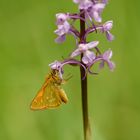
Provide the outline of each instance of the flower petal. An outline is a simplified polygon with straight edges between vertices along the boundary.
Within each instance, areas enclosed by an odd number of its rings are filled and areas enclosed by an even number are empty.
[[[115,63],[111,62],[113,61],[107,60],[109,61],[106,61],[111,71],[113,71],[115,67]]]
[[[88,49],[87,44],[82,43],[78,45],[78,47],[79,51],[84,52]]]
[[[72,57],[72,58],[81,54],[81,51],[78,49],[77,49],[73,52],[72,53],[70,57]]]
[[[113,54],[112,50],[110,49],[106,51],[105,51],[103,55],[103,59],[106,60],[112,59],[111,58]]]
[[[82,62],[85,64],[93,63],[92,62],[95,58],[96,57],[94,53],[94,52],[89,51],[87,50],[84,54],[83,59],[82,57]]]
[[[97,22],[101,22],[102,20],[101,15],[100,17],[101,13],[105,7],[105,4],[103,3],[96,3],[98,4],[94,4],[92,7],[92,8],[91,12],[90,12],[92,16],[95,20]]]
[[[99,41],[93,41],[91,42],[87,44],[86,43],[86,48],[89,49],[95,48],[99,43]]]
[[[61,66],[62,65],[61,62],[60,62],[56,60],[52,63],[48,65],[52,68],[50,69],[54,69],[59,70],[59,69]]]
[[[62,25],[69,17],[68,18],[68,14],[62,13],[58,13],[57,15],[56,13],[56,17],[57,21],[56,24],[58,25]]]
[[[58,29],[54,31],[54,33],[60,36],[64,35],[65,33],[64,26],[62,25],[58,25]]]
[[[88,50],[89,49],[95,48],[99,43],[99,41],[93,41],[86,44],[82,44],[84,43],[79,44],[79,46],[78,47],[81,52],[84,52]]]
[[[66,20],[63,25],[58,25],[58,29],[56,30],[55,31],[56,34],[60,36],[61,36],[69,32],[70,28],[70,25]]]
[[[113,25],[113,21],[108,21],[104,23],[103,26],[103,31],[110,31],[112,29]]]
[[[102,3],[98,3],[94,5],[93,4],[93,9],[100,12],[104,9],[106,4]]]
[[[55,40],[56,43],[61,43],[65,41],[66,37],[65,35],[61,35],[63,36],[58,36]]]
[[[112,50],[110,50],[110,49],[106,51],[103,55],[103,61],[107,63],[111,71],[112,70],[115,68],[115,64],[110,60],[112,56],[113,55]]]
[[[97,11],[94,11],[93,14],[93,16],[96,22],[102,22],[102,19]]]
[[[114,36],[108,31],[106,32],[106,36],[108,40],[109,41],[110,41],[114,40]]]

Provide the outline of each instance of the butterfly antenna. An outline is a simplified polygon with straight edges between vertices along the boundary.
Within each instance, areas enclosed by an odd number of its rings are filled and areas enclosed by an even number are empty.
[[[67,78],[65,80],[67,81],[73,77],[73,75],[72,74],[68,74]]]

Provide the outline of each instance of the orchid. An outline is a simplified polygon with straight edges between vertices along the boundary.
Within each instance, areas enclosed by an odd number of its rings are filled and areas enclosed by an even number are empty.
[[[94,52],[90,51],[89,49],[95,48],[99,43],[99,41],[95,41],[85,44],[79,44],[78,48],[73,52],[72,52],[71,56],[72,58],[83,53],[83,55],[82,62],[85,64],[91,63],[95,58],[96,57]]]
[[[104,50],[104,44],[103,46],[100,42],[101,48],[98,48],[99,40],[94,41],[89,39],[88,35],[92,33],[103,33],[105,34],[108,41],[110,41],[114,40],[114,36],[111,32],[113,26],[113,22],[112,20],[106,21],[104,24],[102,21],[102,13],[104,9],[108,3],[108,0],[73,0],[74,3],[78,5],[79,12],[75,13],[60,13],[56,14],[56,22],[57,28],[54,32],[57,36],[55,40],[56,43],[63,43],[65,40],[67,35],[73,35],[76,42],[75,47],[68,57],[62,61],[58,61],[56,60],[52,63],[49,64],[49,67],[53,70],[57,70],[59,73],[61,79],[65,79],[63,77],[64,71],[64,67],[65,65],[76,66],[80,66],[81,80],[81,86],[83,110],[84,118],[83,116],[84,124],[84,131],[85,135],[84,140],[89,140],[88,136],[90,135],[89,133],[90,129],[89,126],[87,102],[87,78],[88,74],[97,74],[93,72],[92,73],[91,68],[95,69],[93,67],[95,63],[99,62],[99,68],[101,69],[103,68],[105,64],[107,64],[110,70],[113,71],[115,67],[115,63],[111,60],[112,58],[113,51],[110,49],[103,52],[101,50],[102,47]],[[80,21],[80,29],[74,24],[76,20]],[[79,57],[76,56],[81,56],[79,60]]]
[[[106,36],[109,41],[110,41],[114,40],[114,36],[110,33],[111,28],[112,30],[113,25],[113,21],[107,21],[107,22],[103,24],[103,26],[102,31],[105,32],[106,32]]]
[[[89,12],[86,13],[89,14],[89,15],[92,19],[93,17],[96,22],[102,22],[101,14],[104,8],[105,8],[105,4],[103,3],[96,3],[98,4],[94,4],[89,11]]]
[[[105,51],[103,55],[102,56],[103,59],[101,63],[100,64],[100,68],[103,68],[105,63],[105,61],[108,65],[111,71],[115,68],[115,64],[110,60],[112,58],[112,54],[113,54],[111,50],[110,49],[106,51]]]
[[[91,19],[92,21],[93,17],[96,22],[101,22],[102,21],[101,14],[103,10],[104,9],[107,2],[107,1],[98,2],[93,0],[75,0],[73,1],[77,4],[79,4],[79,9],[83,9],[85,12],[87,19],[88,17],[90,21]]]
[[[61,42],[65,41],[65,37],[67,33],[69,33],[70,28],[70,24],[66,21],[64,23],[59,25],[58,23],[58,28],[59,29],[55,30],[55,32],[58,36],[58,38],[56,38],[56,42],[60,43]]]

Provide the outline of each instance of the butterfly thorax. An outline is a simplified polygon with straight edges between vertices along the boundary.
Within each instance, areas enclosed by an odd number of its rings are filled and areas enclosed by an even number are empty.
[[[52,83],[56,85],[61,85],[63,80],[60,78],[59,71],[57,70],[52,70],[50,74],[48,75],[46,79],[47,83],[50,82],[48,83]]]

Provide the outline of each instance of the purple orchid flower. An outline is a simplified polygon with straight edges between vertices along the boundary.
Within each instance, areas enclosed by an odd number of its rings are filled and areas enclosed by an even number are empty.
[[[107,39],[110,41],[114,40],[114,36],[110,33],[111,28],[112,30],[113,25],[113,21],[107,21],[107,22],[103,24],[103,28],[101,29],[103,33],[104,31],[106,34]]]
[[[90,18],[88,19],[92,21],[93,17],[96,22],[101,22],[102,21],[101,14],[103,10],[104,9],[107,2],[108,1],[103,0],[105,1],[99,2],[92,0],[74,0],[74,4],[75,3],[79,4],[79,9],[81,9],[85,10],[86,18]]]
[[[103,55],[102,56],[102,60],[103,58],[102,63],[101,61],[99,68],[100,66],[100,69],[104,67],[105,61],[107,63],[111,71],[113,71],[115,67],[114,61],[113,63],[111,60],[109,59],[111,59],[113,54],[112,50],[108,49],[110,50],[105,51]]]
[[[97,62],[100,62],[99,67],[101,70],[104,66],[106,62],[108,66],[111,71],[113,71],[115,67],[115,66],[114,62],[111,61],[112,55],[113,54],[111,49],[108,50],[103,53],[103,55],[100,55],[95,58],[92,62],[93,63],[91,63],[87,65],[88,72],[91,74],[95,74],[95,73],[91,71],[91,67]]]
[[[105,4],[103,3],[98,3],[93,5],[92,4],[92,8],[91,6],[86,13],[90,18],[91,16],[91,20],[93,17],[95,21],[98,22],[102,22],[101,14],[104,8],[105,8]]]
[[[86,30],[84,37],[84,38],[88,37],[86,36],[91,33],[100,30],[98,31],[102,31],[101,32],[106,34],[106,39],[107,37],[108,41],[110,41],[114,40],[114,35],[111,34],[110,31],[112,29],[113,25],[113,21],[108,21],[106,22],[102,25],[100,25],[96,26],[96,30],[95,27],[91,27]]]
[[[60,43],[64,41],[65,41],[65,37],[68,32],[69,34],[70,28],[70,24],[66,21],[64,21],[62,25],[61,23],[60,26],[58,23],[58,28],[59,29],[55,30],[55,32],[58,36],[55,41],[58,43]]]
[[[79,55],[83,53],[83,56],[82,61],[84,64],[88,64],[92,62],[95,58],[96,56],[94,52],[90,51],[90,49],[95,48],[99,43],[99,41],[95,41],[85,44],[79,44],[78,48],[73,52],[72,52],[71,56],[72,58]]]
[[[72,34],[75,38],[77,43],[77,37],[79,37],[79,33],[71,24],[70,26],[69,20],[71,19],[73,20],[78,18],[76,14],[76,16],[74,15],[70,15],[68,12],[67,14],[63,13],[60,13],[56,14],[56,24],[58,28],[58,29],[53,32],[59,36],[55,39],[56,44],[57,43],[61,43],[65,41],[67,33],[68,34]]]

